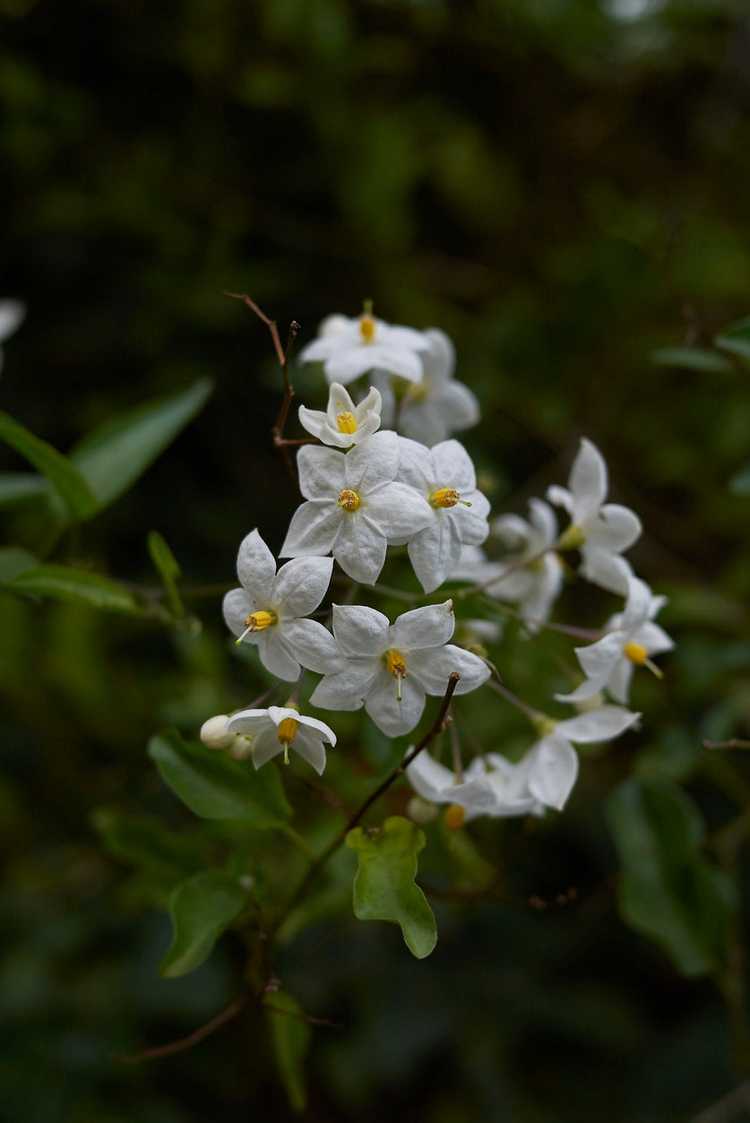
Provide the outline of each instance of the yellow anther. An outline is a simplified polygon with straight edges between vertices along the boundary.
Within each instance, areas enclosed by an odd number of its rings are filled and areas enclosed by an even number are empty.
[[[384,655],[387,671],[395,677],[405,677],[406,673],[406,661],[404,656],[398,649],[388,649]]]
[[[556,545],[559,550],[564,551],[578,549],[585,544],[586,538],[584,531],[578,526],[572,523],[560,537]]]
[[[294,718],[286,717],[279,724],[277,730],[277,735],[279,742],[283,745],[288,747],[294,740],[299,726],[298,720]]]
[[[461,501],[459,492],[453,488],[443,487],[435,490],[429,495],[429,503],[434,508],[451,508],[457,505]]]
[[[246,628],[252,631],[262,631],[277,623],[277,616],[273,611],[267,610],[260,610],[252,613],[247,616],[244,623]]]
[[[351,513],[357,511],[361,504],[361,499],[357,492],[350,489],[344,489],[340,491],[337,502],[344,510]]]
[[[369,313],[365,313],[360,317],[359,324],[360,335],[363,343],[369,344],[374,341],[376,329],[376,321]]]
[[[356,432],[358,427],[355,415],[349,411],[344,411],[336,415],[337,428],[339,432],[346,434],[352,434]]]
[[[626,657],[634,664],[638,666],[645,666],[648,661],[648,653],[646,649],[643,645],[633,641],[629,641],[624,646],[623,651]]]
[[[460,805],[454,803],[447,806],[444,815],[444,823],[446,827],[452,830],[460,829],[463,825],[465,820],[465,809]]]

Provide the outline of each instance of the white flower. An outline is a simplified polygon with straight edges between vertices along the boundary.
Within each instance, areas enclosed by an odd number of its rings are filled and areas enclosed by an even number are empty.
[[[423,365],[420,353],[428,349],[429,342],[425,334],[406,327],[390,325],[366,312],[352,319],[339,315],[330,316],[320,326],[318,338],[300,351],[300,360],[304,362],[322,361],[329,383],[347,384],[361,375],[376,369],[394,374],[413,382],[420,382],[423,372]]]
[[[301,714],[296,708],[271,706],[266,709],[248,709],[236,712],[229,720],[228,729],[231,733],[244,735],[250,739],[251,748],[249,754],[256,769],[283,751],[285,763],[288,763],[288,752],[290,748],[312,766],[318,774],[322,774],[326,764],[325,742],[332,746],[336,745],[336,735],[329,726],[317,719]]]
[[[661,596],[654,597],[646,584],[638,578],[630,577],[628,585],[628,594],[624,612],[609,620],[607,634],[595,643],[574,650],[587,678],[572,694],[556,696],[559,701],[575,703],[585,701],[606,688],[615,699],[623,704],[628,701],[630,681],[635,666],[646,666],[659,676],[661,674],[651,661],[651,656],[671,650],[675,644],[662,628],[652,622],[667,599]]]
[[[399,466],[398,436],[392,431],[378,432],[348,453],[318,446],[304,446],[298,453],[299,487],[307,501],[295,511],[280,556],[324,555],[331,552],[344,571],[356,581],[372,584],[377,580],[385,560],[387,544],[395,540],[405,541],[431,521],[432,511],[425,499],[404,483],[394,482]]]
[[[476,478],[473,463],[462,445],[456,440],[444,441],[430,449],[419,443],[403,437],[399,439],[400,453],[400,478],[424,497],[430,517],[426,526],[417,533],[410,536],[408,551],[414,570],[425,592],[432,592],[452,573],[459,561],[463,545],[480,545],[489,535],[487,516],[490,506],[485,496],[476,489]]]
[[[412,788],[424,799],[434,803],[445,803],[463,808],[466,822],[479,816],[498,817],[509,817],[528,814],[542,814],[541,806],[528,792],[525,773],[519,765],[515,765],[496,754],[482,758],[475,758],[465,772],[463,783],[458,781],[453,771],[436,761],[427,751],[422,751],[407,768],[406,773]]]
[[[636,541],[641,532],[641,520],[628,508],[615,504],[604,504],[608,488],[607,469],[601,454],[592,442],[584,438],[571,470],[567,489],[554,485],[548,489],[547,496],[551,502],[566,509],[571,517],[571,524],[560,540],[560,548],[580,548],[582,556],[581,574],[588,580],[610,591],[625,594],[628,580],[632,573],[630,565],[619,555]]]
[[[313,705],[332,710],[357,710],[364,704],[368,714],[383,733],[392,737],[407,733],[419,723],[425,704],[425,695],[443,696],[452,671],[461,675],[455,694],[467,694],[486,681],[490,673],[486,664],[477,656],[447,642],[452,636],[455,624],[451,600],[405,612],[391,626],[385,615],[369,607],[333,605],[333,628],[339,654],[310,698]]]
[[[0,301],[0,370],[2,370],[3,360],[3,352],[1,344],[15,332],[25,317],[25,306],[20,302],[13,300]]]
[[[299,407],[299,420],[303,427],[324,444],[344,448],[360,443],[380,428],[381,397],[379,392],[375,387],[370,388],[365,398],[356,407],[345,388],[338,383],[333,383],[330,388],[328,404],[326,412],[311,410],[303,405]]]
[[[256,644],[261,662],[272,674],[287,681],[297,681],[301,672],[301,666],[321,672],[336,648],[330,632],[317,621],[303,618],[316,609],[325,595],[330,581],[333,563],[330,558],[318,557],[300,558],[282,565],[277,573],[274,558],[258,531],[254,529],[241,543],[238,554],[237,571],[241,587],[227,593],[223,602],[223,614],[228,627],[241,641]]]
[[[552,509],[540,500],[532,498],[529,502],[530,514],[529,521],[515,515],[505,515],[493,520],[491,527],[493,535],[517,552],[510,560],[511,572],[504,578],[486,587],[488,594],[498,599],[518,603],[521,618],[526,622],[529,632],[534,633],[548,620],[552,606],[560,592],[563,582],[563,567],[560,559],[553,549],[557,538],[557,523]]]
[[[397,399],[391,379],[382,373],[375,376],[383,398],[383,413],[388,423],[405,436],[431,446],[446,439],[452,432],[462,431],[477,424],[480,417],[479,404],[473,392],[468,387],[454,379],[455,351],[451,340],[440,329],[429,329],[424,333],[429,343],[429,349],[422,356],[424,371],[422,380],[406,387],[397,409]]]
[[[463,545],[456,564],[448,575],[449,579],[470,581],[482,584],[491,582],[495,578],[499,578],[507,567],[501,563],[488,559],[482,548],[477,546]]]

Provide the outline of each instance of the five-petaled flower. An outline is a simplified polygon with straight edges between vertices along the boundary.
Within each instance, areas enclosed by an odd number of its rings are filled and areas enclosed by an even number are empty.
[[[365,373],[376,370],[394,374],[413,382],[419,382],[424,374],[421,353],[428,349],[429,341],[425,333],[407,327],[390,325],[374,316],[366,309],[360,317],[350,318],[340,315],[329,316],[320,326],[318,338],[300,351],[300,360],[304,362],[323,362],[327,379],[331,383],[348,384]]]
[[[508,514],[494,519],[491,525],[491,533],[514,552],[506,563],[507,575],[486,588],[488,594],[498,599],[516,603],[530,633],[534,633],[548,620],[552,606],[560,592],[563,582],[563,569],[561,561],[553,548],[557,539],[557,524],[553,510],[541,500],[531,498],[529,502],[530,516],[528,521],[519,516]]]
[[[243,735],[251,741],[249,755],[256,770],[275,756],[283,753],[285,762],[289,762],[289,748],[297,753],[321,775],[324,771],[326,763],[325,743],[335,747],[336,736],[332,729],[322,721],[302,714],[294,707],[289,706],[283,707],[271,706],[266,709],[247,709],[236,712],[228,721],[227,728],[230,733]]]
[[[277,574],[275,559],[256,529],[246,536],[238,549],[237,572],[241,587],[232,590],[224,596],[223,609],[225,621],[238,640],[256,645],[261,662],[274,676],[287,681],[297,681],[301,672],[301,666],[321,672],[336,649],[331,633],[319,622],[305,618],[317,608],[327,591],[332,571],[332,558],[308,557],[296,559],[281,566]]]
[[[571,524],[561,537],[558,544],[560,549],[580,549],[582,558],[581,573],[586,579],[610,591],[621,594],[626,594],[628,579],[632,573],[629,563],[619,555],[636,541],[641,532],[641,521],[629,508],[616,504],[604,504],[608,488],[607,468],[603,458],[591,441],[583,437],[580,449],[572,466],[567,489],[553,484],[546,494],[551,502],[564,508],[571,515]]]
[[[382,570],[388,542],[408,540],[431,521],[432,511],[426,500],[405,483],[395,481],[399,466],[399,439],[393,431],[378,432],[348,453],[318,446],[304,446],[298,453],[299,487],[306,500],[294,513],[280,556],[311,556],[332,553],[343,570],[356,581],[373,585]]]
[[[382,732],[393,737],[407,733],[415,727],[423,712],[426,695],[443,696],[453,671],[461,675],[454,693],[464,694],[474,690],[488,679],[490,672],[484,661],[476,655],[449,643],[455,624],[452,601],[404,612],[391,626],[387,617],[373,608],[361,606],[333,606],[333,629],[339,655],[330,665],[311,697],[312,705],[331,710],[357,710],[364,704],[367,713]]]
[[[346,388],[338,383],[333,383],[330,388],[327,410],[323,412],[309,409],[302,404],[299,408],[299,420],[303,427],[324,444],[341,448],[348,448],[365,440],[379,429],[381,421],[381,396],[377,388],[371,387],[366,396],[356,407]]]
[[[650,657],[673,649],[673,641],[661,627],[652,621],[666,601],[664,596],[653,596],[648,586],[641,579],[630,577],[628,585],[628,595],[623,613],[616,615],[609,620],[607,633],[595,643],[574,650],[586,677],[583,683],[569,695],[555,695],[559,701],[575,703],[588,700],[606,688],[615,700],[624,704],[628,702],[631,677],[635,666],[645,666],[661,678],[661,673]]]

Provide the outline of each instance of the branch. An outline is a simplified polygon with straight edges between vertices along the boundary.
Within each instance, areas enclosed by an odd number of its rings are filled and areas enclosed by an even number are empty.
[[[733,738],[725,741],[703,740],[703,747],[710,750],[745,750],[750,749],[750,740],[738,738]]]
[[[166,1057],[190,1049],[215,1032],[228,1022],[234,1019],[245,1007],[250,996],[246,993],[239,996],[221,1012],[208,1022],[185,1037],[164,1045],[145,1050],[136,1054],[123,1056],[118,1059],[125,1063],[140,1063],[144,1061]]]

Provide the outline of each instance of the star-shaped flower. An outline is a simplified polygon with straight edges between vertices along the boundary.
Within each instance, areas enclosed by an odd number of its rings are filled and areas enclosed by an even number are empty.
[[[3,362],[3,354],[2,343],[14,333],[23,321],[25,314],[25,306],[20,302],[13,300],[0,301],[0,370],[2,370]]]
[[[456,440],[443,441],[430,450],[424,445],[406,438],[400,438],[400,478],[424,498],[430,515],[429,521],[425,527],[409,538],[408,552],[415,572],[425,592],[433,592],[452,573],[459,561],[463,545],[480,545],[490,533],[487,518],[490,506],[485,496],[477,490],[474,466],[464,447]]]
[[[549,501],[567,510],[571,517],[571,524],[559,541],[560,549],[580,548],[582,557],[581,574],[589,581],[615,593],[626,594],[628,578],[633,574],[630,565],[620,555],[636,541],[641,532],[641,521],[630,509],[620,505],[604,503],[608,488],[607,468],[603,458],[593,443],[584,438],[571,470],[567,489],[553,484],[547,491]]]
[[[546,622],[563,583],[563,569],[560,559],[553,549],[557,539],[557,524],[553,510],[541,500],[531,498],[529,502],[530,516],[529,521],[512,514],[501,516],[491,523],[492,534],[503,541],[515,553],[507,560],[511,569],[507,576],[488,586],[486,591],[491,596],[518,604],[521,617],[526,623],[529,632],[534,633]]]
[[[576,648],[575,653],[587,679],[571,694],[556,696],[559,701],[575,703],[588,700],[605,688],[620,703],[627,704],[632,673],[636,666],[646,666],[661,678],[661,673],[651,660],[651,656],[671,650],[674,644],[665,631],[652,621],[667,600],[662,596],[653,596],[648,586],[638,578],[630,577],[628,584],[628,594],[624,612],[611,618],[604,637],[591,645]]]
[[[467,694],[486,681],[491,671],[478,656],[446,642],[452,637],[455,622],[451,600],[441,603],[405,612],[391,625],[385,615],[369,607],[333,605],[333,630],[340,656],[331,665],[311,697],[312,705],[331,710],[357,710],[364,704],[367,713],[382,732],[391,737],[407,733],[419,722],[424,708],[426,695],[443,696],[452,672],[461,675],[455,694]]]
[[[327,379],[331,383],[347,384],[369,371],[378,370],[398,375],[412,382],[420,382],[423,372],[421,353],[427,350],[429,343],[426,334],[407,327],[390,325],[372,316],[367,310],[362,315],[351,319],[341,315],[329,316],[320,326],[318,338],[300,351],[300,360],[304,362],[323,362]]]
[[[297,681],[301,672],[301,665],[313,670],[322,671],[336,650],[331,633],[318,622],[304,618],[317,608],[327,591],[332,571],[333,559],[322,557],[299,558],[282,565],[277,574],[275,559],[256,529],[246,536],[238,549],[237,572],[241,587],[227,593],[223,602],[224,619],[239,641],[256,644],[261,662],[274,675],[287,681]]]
[[[289,761],[288,753],[290,748],[315,769],[319,775],[323,773],[326,763],[325,743],[335,747],[337,737],[330,727],[318,719],[301,714],[296,708],[271,706],[266,709],[248,709],[236,712],[228,721],[228,731],[233,734],[241,734],[250,739],[250,757],[256,770],[277,755],[283,753],[285,762]]]
[[[424,332],[430,347],[422,356],[424,371],[421,382],[409,384],[399,393],[403,383],[395,385],[390,377],[380,373],[374,376],[383,398],[383,415],[387,422],[405,436],[429,446],[444,440],[452,433],[470,428],[479,422],[480,415],[479,404],[474,394],[468,387],[454,379],[455,351],[451,340],[440,329],[429,329]]]
[[[381,420],[381,396],[376,388],[371,386],[366,397],[356,406],[345,388],[336,382],[330,388],[327,410],[323,412],[309,409],[303,405],[299,407],[299,420],[303,427],[324,444],[341,448],[348,448],[365,440],[379,429]]]
[[[299,488],[307,500],[294,513],[280,556],[333,555],[344,571],[356,581],[373,585],[383,567],[388,542],[408,540],[431,520],[432,511],[425,499],[406,484],[395,481],[399,466],[398,436],[392,430],[377,433],[347,453],[317,446],[305,446],[298,452]]]
[[[542,814],[542,809],[538,802],[528,793],[525,770],[496,754],[475,758],[466,770],[462,780],[458,780],[453,771],[437,761],[425,750],[418,755],[405,771],[413,790],[424,799],[432,803],[453,805],[464,810],[460,821],[469,821],[480,816],[497,817],[511,817],[529,814]]]

